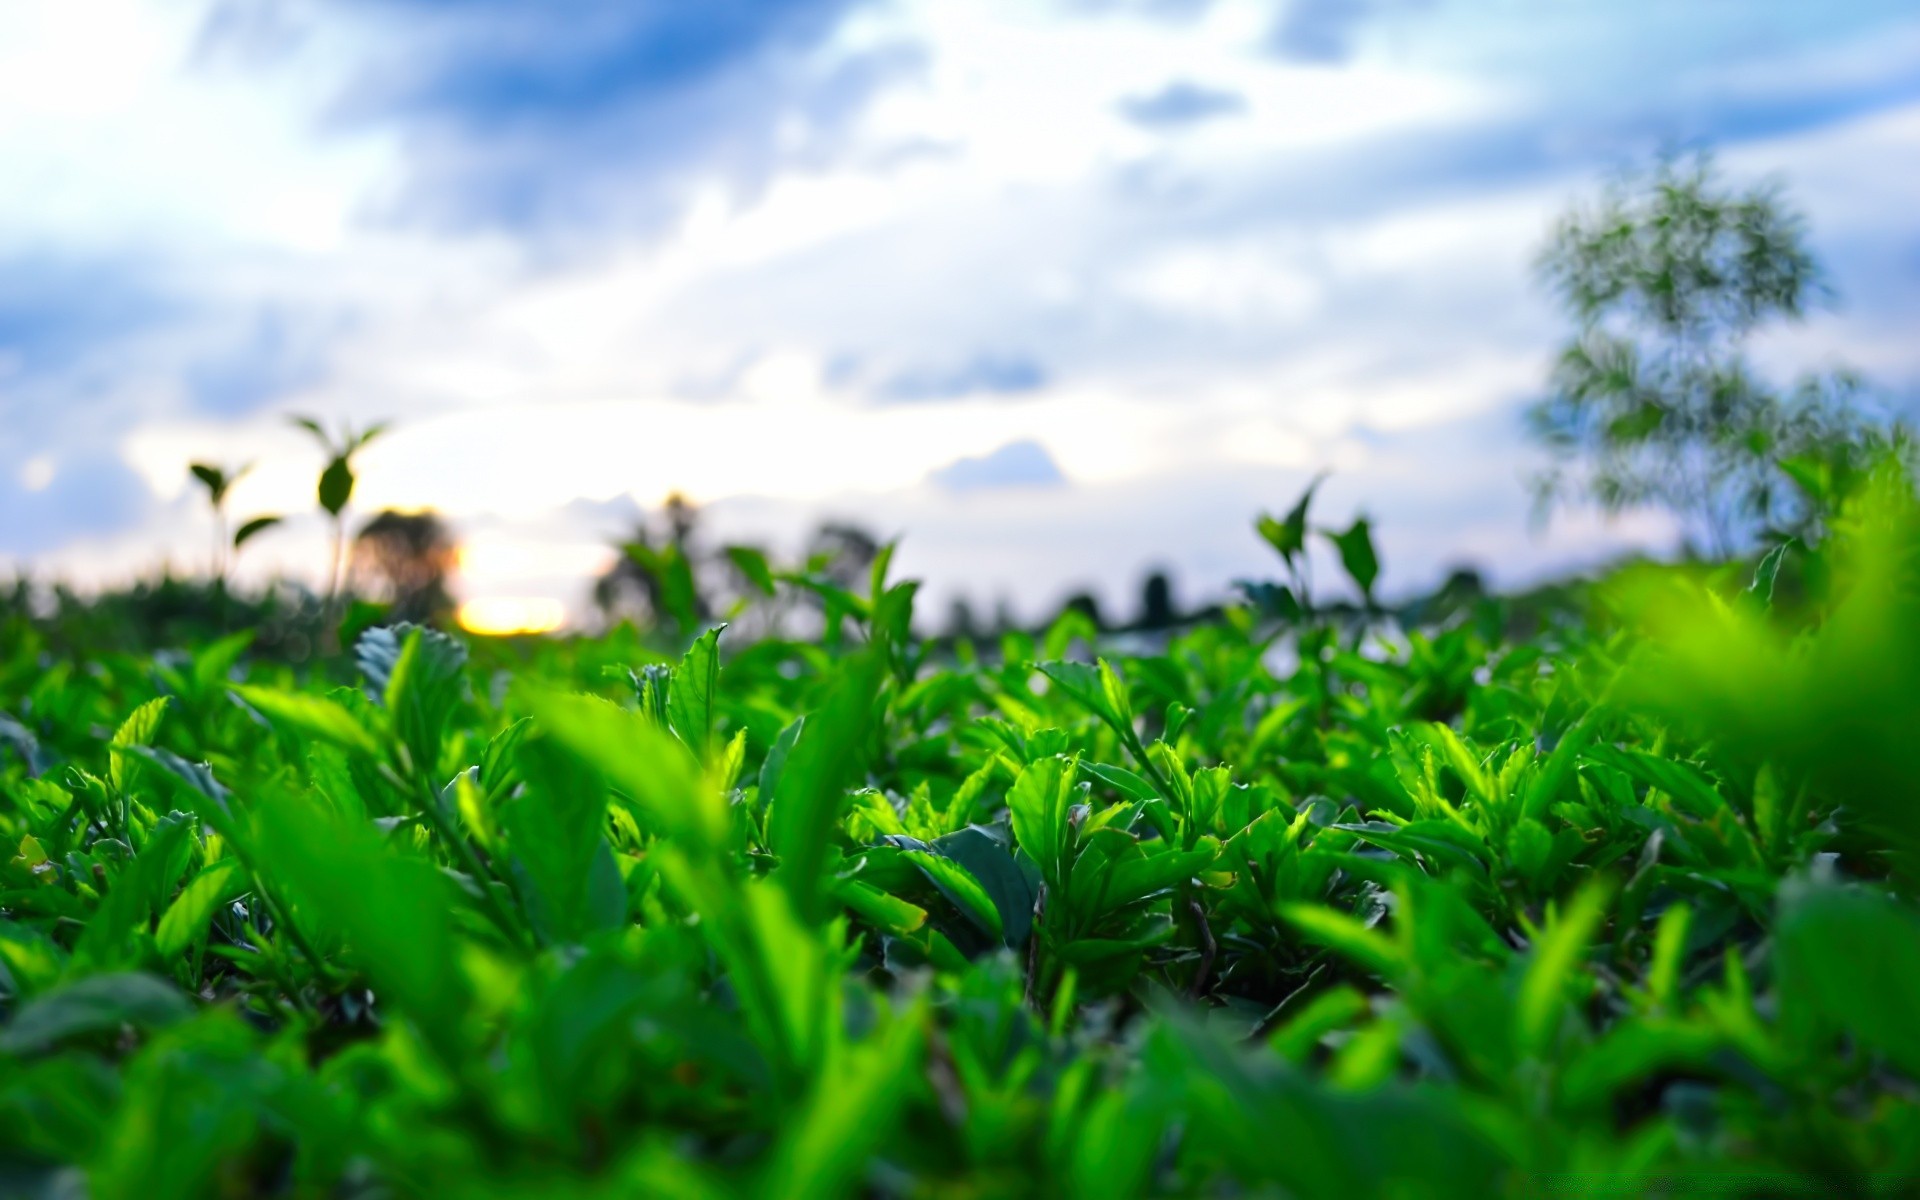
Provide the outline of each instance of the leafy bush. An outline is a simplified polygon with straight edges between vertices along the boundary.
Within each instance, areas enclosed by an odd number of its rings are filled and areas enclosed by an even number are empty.
[[[1300,580],[1148,650],[1096,658],[1077,612],[1043,634],[938,648],[912,636],[913,584],[889,585],[882,553],[866,595],[841,588],[819,641],[734,644],[714,628],[669,660],[630,638],[471,643],[405,625],[368,631],[349,658],[298,669],[251,654],[246,633],[168,653],[68,653],[18,618],[0,655],[0,992],[0,1190],[40,1196],[1463,1196],[1900,1191],[1920,1170],[1920,919],[1910,902],[1920,847],[1920,771],[1907,744],[1920,721],[1920,510],[1907,479],[1886,467],[1845,502],[1826,542],[1779,549],[1753,574],[1638,571],[1596,588],[1587,620],[1550,620],[1517,639],[1498,601],[1482,600],[1424,629],[1309,603]],[[1369,599],[1378,566],[1363,522],[1332,538]],[[1293,569],[1305,509],[1262,528]]]

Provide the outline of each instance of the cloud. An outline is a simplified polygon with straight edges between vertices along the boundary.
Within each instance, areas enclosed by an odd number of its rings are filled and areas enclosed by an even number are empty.
[[[129,74],[75,17],[61,53],[1,49],[0,170],[34,211],[0,247],[0,481],[0,557],[33,503],[35,547],[67,535],[42,498],[89,476],[76,455],[114,438],[156,494],[180,484],[188,456],[260,457],[259,488],[283,465],[298,494],[258,497],[261,508],[311,507],[307,462],[254,438],[276,406],[400,422],[367,459],[366,503],[433,503],[468,521],[687,486],[707,502],[764,492],[763,518],[859,479],[910,524],[932,576],[1019,561],[1024,596],[1182,545],[1186,529],[1222,522],[1179,563],[1198,578],[1229,578],[1225,542],[1262,554],[1243,522],[1325,459],[1394,465],[1339,477],[1441,551],[1470,545],[1530,563],[1514,437],[1420,441],[1463,420],[1507,418],[1543,376],[1563,323],[1529,281],[1528,256],[1556,210],[1607,170],[1671,139],[1714,138],[1743,178],[1784,170],[1851,305],[1780,343],[1787,367],[1847,358],[1894,382],[1920,379],[1913,343],[1913,162],[1920,135],[1920,28],[1908,0],[1862,0],[1838,12],[1769,0],[1742,7],[1569,0],[1521,26],[1468,6],[1405,0],[1183,3],[906,0],[688,4],[586,0],[562,19],[506,0],[228,0]],[[928,473],[1034,441],[1074,486],[1001,490],[930,486]],[[153,561],[164,542],[158,519],[117,542],[122,562]],[[101,466],[91,508],[76,523],[96,530],[116,509],[114,473]],[[71,119],[43,115],[72,63],[95,72],[61,94]],[[120,11],[203,14],[168,0],[106,0]],[[1295,22],[1292,57],[1270,53],[1274,20]],[[291,529],[251,559],[265,564],[304,534]],[[187,552],[201,552],[203,530],[176,525]],[[37,176],[80,182],[41,194]],[[1490,483],[1463,491],[1454,468]]]
[[[1031,488],[1056,486],[1066,483],[1066,478],[1044,446],[1032,439],[1009,443],[983,456],[962,458],[929,474],[929,481],[936,486],[952,492],[970,492],[1007,488]]]
[[[181,412],[233,417],[258,410],[327,377],[331,352],[349,323],[339,300],[300,295],[294,278],[276,280],[280,297],[253,285],[234,295],[232,275],[245,269],[226,256],[189,264],[161,251],[85,254],[46,251],[0,259],[0,408],[14,434],[59,441],[64,430],[124,432],[114,421],[101,421],[110,409],[127,419]]]
[[[1247,105],[1244,97],[1237,92],[1206,87],[1186,81],[1176,81],[1151,94],[1127,97],[1121,101],[1119,108],[1123,115],[1136,124],[1149,129],[1174,129],[1187,127],[1220,117],[1245,112]]]
[[[217,0],[208,10],[197,33],[189,60],[201,68],[232,67],[242,69],[259,69],[280,65],[291,59],[308,40],[310,30],[287,0]]]
[[[1281,56],[1294,61],[1323,64],[1342,63],[1352,55],[1362,26],[1391,0],[1288,0],[1272,34],[1272,49]]]
[[[181,301],[169,295],[148,266],[103,255],[70,256],[32,252],[0,259],[0,387],[10,392],[52,375],[80,383],[99,374],[101,349],[142,335],[181,316]]]
[[[949,368],[914,368],[892,375],[878,387],[877,396],[885,402],[903,403],[951,400],[976,395],[1015,396],[1037,392],[1049,383],[1049,374],[1041,363],[1026,355],[1002,355],[989,353],[973,356]]]
[[[604,230],[656,232],[678,219],[703,188],[719,183],[741,198],[753,195],[783,168],[831,160],[840,150],[852,124],[880,88],[917,68],[921,60],[911,45],[841,46],[835,36],[865,0],[583,0],[567,5],[563,20],[547,7],[510,0],[347,0],[337,4],[304,3],[300,19],[345,62],[333,121],[341,131],[390,130],[406,149],[403,175],[374,211],[399,224],[451,232],[504,231],[531,241],[585,243]],[[285,10],[285,0],[227,0],[215,9],[202,43],[267,38],[277,50],[290,42],[285,15],[270,20],[240,14]]]
[[[136,474],[109,448],[94,446],[75,447],[65,452],[24,458],[0,445],[0,555],[33,555],[60,548],[74,539],[117,532],[138,521],[153,499]]]
[[[185,383],[193,408],[200,413],[230,417],[257,411],[299,391],[315,387],[330,376],[330,352],[343,331],[341,318],[330,319],[282,307],[263,307],[250,313],[243,311],[234,314],[233,329],[222,345],[211,348],[185,368]]]

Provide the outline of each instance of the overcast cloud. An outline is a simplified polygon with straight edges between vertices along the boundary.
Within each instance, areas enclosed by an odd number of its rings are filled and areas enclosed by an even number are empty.
[[[714,534],[793,544],[823,515],[857,519],[905,539],[900,564],[926,577],[936,605],[960,593],[1034,612],[1088,586],[1125,612],[1140,569],[1170,566],[1189,601],[1268,569],[1249,521],[1328,468],[1328,520],[1373,514],[1392,592],[1422,587],[1463,561],[1512,583],[1671,536],[1660,520],[1570,520],[1530,535],[1518,411],[1538,386],[1562,326],[1528,274],[1540,237],[1566,201],[1663,146],[1709,142],[1736,176],[1782,175],[1806,211],[1845,305],[1760,347],[1778,371],[1855,363],[1897,404],[1920,393],[1920,17],[1909,0],[1498,3],[1440,0],[1097,2],[1090,0],[591,0],[555,10],[506,0],[27,0],[0,11],[0,567],[103,581],[197,560],[207,534],[184,468],[196,457],[261,462],[232,498],[236,510],[307,512],[315,459],[284,415],[396,420],[397,432],[367,452],[361,504],[440,507],[470,536],[466,593],[553,595],[576,605],[618,524],[677,488],[708,505]],[[249,548],[250,574],[314,571],[319,524],[301,519]]]

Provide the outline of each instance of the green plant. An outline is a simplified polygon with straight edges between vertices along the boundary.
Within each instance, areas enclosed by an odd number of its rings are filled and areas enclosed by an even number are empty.
[[[1366,604],[1314,604],[1301,570],[1308,506],[1273,526],[1298,609],[1237,604],[1149,649],[1101,640],[1081,613],[951,654],[911,632],[915,592],[878,548],[864,577],[740,556],[755,588],[736,615],[805,598],[834,616],[810,638],[741,639],[739,626],[493,642],[397,624],[367,630],[346,657],[287,665],[241,634],[152,648],[111,644],[83,609],[9,621],[0,664],[0,1190],[27,1195],[997,1197],[1478,1196],[1706,1189],[1897,1194],[1920,1167],[1920,944],[1910,731],[1920,705],[1920,502],[1898,458],[1832,476],[1830,520],[1754,567],[1645,567],[1575,590],[1523,627],[1496,597],[1422,625],[1375,602],[1367,526],[1328,533]]]
[[[224,583],[230,572],[231,557],[246,543],[259,534],[280,523],[281,518],[276,515],[263,515],[250,518],[229,534],[225,506],[226,497],[231,487],[251,470],[252,464],[247,464],[231,471],[213,464],[195,463],[190,466],[190,474],[206,488],[214,518],[214,547],[211,570],[215,579]]]
[[[1591,501],[1609,512],[1653,503],[1675,513],[1687,535],[1719,558],[1737,552],[1771,529],[1799,532],[1822,515],[1817,497],[1796,489],[1783,463],[1813,455],[1861,461],[1884,447],[1884,433],[1858,406],[1859,381],[1846,372],[1810,377],[1781,390],[1753,373],[1743,351],[1750,336],[1774,320],[1798,320],[1826,291],[1801,218],[1771,184],[1738,189],[1722,181],[1708,156],[1663,157],[1650,173],[1624,178],[1595,205],[1568,213],[1539,259],[1539,271],[1579,327],[1555,366],[1550,392],[1529,411],[1530,428],[1556,460],[1535,482],[1542,509],[1569,500]]]
[[[326,576],[325,601],[325,619],[329,625],[336,619],[346,548],[345,511],[351,500],[356,482],[353,461],[355,455],[389,427],[384,423],[376,423],[356,432],[350,424],[343,424],[337,438],[329,434],[316,419],[295,416],[290,421],[309,432],[321,446],[326,460],[316,486],[316,499],[331,525],[330,553]]]

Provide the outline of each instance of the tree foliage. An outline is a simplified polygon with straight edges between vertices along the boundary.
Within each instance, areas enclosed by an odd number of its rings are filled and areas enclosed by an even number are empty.
[[[1782,464],[1814,458],[1861,466],[1885,441],[1885,432],[1860,406],[1861,383],[1846,371],[1808,375],[1784,388],[1758,374],[1747,354],[1751,338],[1772,324],[1798,321],[1831,294],[1808,242],[1806,222],[1772,182],[1740,187],[1723,180],[1708,155],[1663,158],[1652,171],[1620,180],[1599,201],[1566,214],[1539,259],[1539,273],[1578,327],[1555,364],[1549,393],[1529,410],[1529,428],[1554,456],[1554,466],[1535,481],[1543,509],[1556,503],[1592,502],[1610,513],[1650,504],[1674,512],[1693,546],[1724,556],[1770,534],[1803,533],[1823,512]]]

